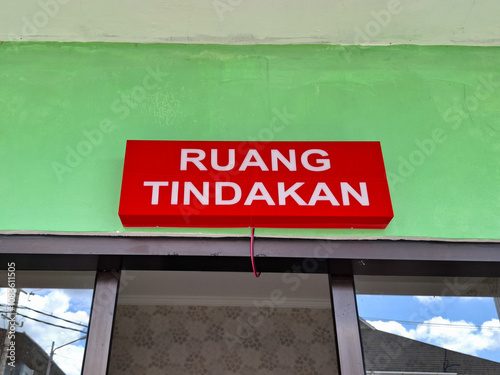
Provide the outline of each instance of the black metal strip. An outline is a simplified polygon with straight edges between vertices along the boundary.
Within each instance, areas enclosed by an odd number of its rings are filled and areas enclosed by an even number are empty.
[[[365,375],[364,361],[356,302],[356,298],[353,279],[352,275],[334,275],[330,274],[329,279],[331,295],[332,312],[332,316],[334,327],[338,366],[340,375]]]
[[[199,238],[109,237],[41,235],[37,236],[1,235],[0,240],[0,269],[5,269],[8,262],[15,261],[18,269],[35,270],[99,270],[120,269],[218,271],[232,271],[251,272],[249,257],[249,238]],[[415,242],[411,241],[338,241],[259,238],[255,251],[261,272],[282,272],[286,271],[310,273],[327,273],[326,259],[334,260],[331,267],[352,268],[352,273],[364,275],[478,276],[487,277],[500,276],[500,243]]]
[[[97,272],[93,302],[85,355],[83,364],[82,375],[104,375],[107,373],[113,326],[119,287],[119,281],[120,275],[118,272],[106,271]]]

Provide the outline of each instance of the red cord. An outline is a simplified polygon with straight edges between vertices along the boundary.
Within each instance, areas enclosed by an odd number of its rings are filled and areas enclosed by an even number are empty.
[[[253,271],[255,277],[259,277],[261,273],[262,272],[256,272],[255,264],[254,259],[254,228],[252,228],[251,231],[251,241],[250,245],[251,249],[251,259]]]

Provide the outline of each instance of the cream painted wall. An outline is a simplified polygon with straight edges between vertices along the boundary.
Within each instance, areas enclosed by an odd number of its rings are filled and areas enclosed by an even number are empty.
[[[28,0],[24,1],[3,1],[0,17],[0,41],[92,41],[155,43],[166,43],[277,44],[321,43],[334,44],[359,44],[382,45],[390,44],[455,45],[500,45],[500,0],[320,0],[313,2],[305,0],[122,0]]]

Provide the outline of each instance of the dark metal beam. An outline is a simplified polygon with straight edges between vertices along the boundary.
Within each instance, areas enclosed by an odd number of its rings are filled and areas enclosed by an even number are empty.
[[[470,261],[437,261],[407,260],[403,261],[397,260],[353,260],[353,273],[357,275],[373,275],[408,276],[456,276],[479,277],[500,277],[500,262]]]
[[[230,271],[250,272],[249,238],[114,237],[97,236],[15,235],[0,235],[0,270],[10,261],[15,261],[24,270],[94,270],[112,268],[163,270]],[[487,277],[500,276],[500,243],[472,243],[409,241],[372,241],[364,240],[348,241],[257,238],[255,245],[256,261],[263,272],[282,272],[291,268],[300,272],[326,273],[325,259],[335,259],[334,265],[340,268],[352,267],[354,273],[362,275],[482,276]]]
[[[335,336],[338,366],[340,375],[365,375],[365,372],[362,347],[354,286],[354,281],[352,275],[334,275],[330,274],[329,277],[331,296],[332,312]]]
[[[89,328],[84,362],[82,371],[82,375],[106,375],[108,365],[113,325],[119,286],[119,280],[120,276],[119,272],[113,271],[101,271],[97,273]]]
[[[500,243],[474,242],[414,241],[401,240],[397,241],[383,240],[324,240],[280,238],[282,239],[261,238],[257,237],[255,241],[255,254],[269,257],[308,258],[327,258],[373,260],[412,260],[447,261],[491,261],[500,262]],[[42,235],[0,235],[0,253],[9,254],[106,255],[171,255],[204,256],[216,255],[223,256],[248,256],[250,238],[204,238],[182,237],[136,237],[90,236]]]

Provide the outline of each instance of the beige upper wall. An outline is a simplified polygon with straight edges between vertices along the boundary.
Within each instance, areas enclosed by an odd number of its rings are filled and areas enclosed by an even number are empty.
[[[25,0],[21,1],[3,1],[0,17],[0,41],[86,41],[164,43],[174,42],[194,43],[251,44],[257,43],[279,44],[316,43],[339,44],[371,44],[376,45],[399,44],[446,45],[500,45],[500,0],[494,0],[239,0]]]

